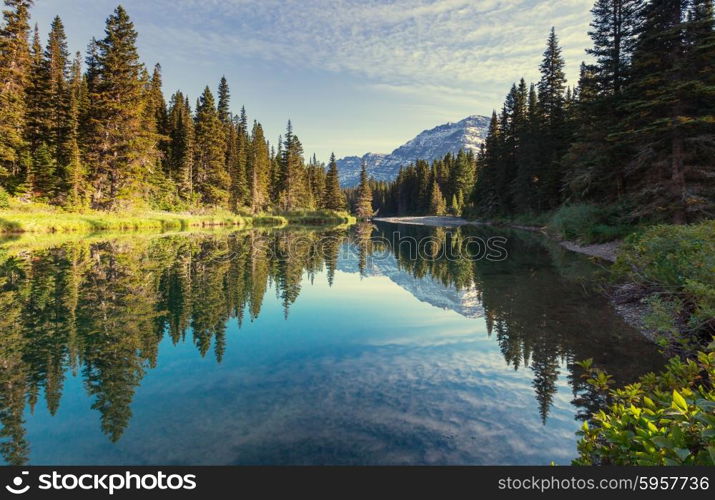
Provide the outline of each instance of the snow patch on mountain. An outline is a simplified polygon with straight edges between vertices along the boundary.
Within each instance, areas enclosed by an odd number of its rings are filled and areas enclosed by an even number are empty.
[[[461,149],[477,152],[483,144],[487,134],[490,120],[488,117],[473,115],[455,123],[447,123],[421,133],[413,139],[389,154],[368,153],[362,157],[352,156],[337,160],[341,184],[346,187],[356,186],[359,182],[362,161],[366,162],[369,175],[377,180],[388,181],[395,179],[400,169],[414,163],[416,159],[431,161],[442,157],[448,153],[456,154]]]
[[[394,283],[407,291],[417,299],[440,309],[453,311],[467,318],[479,318],[484,317],[484,311],[479,292],[474,285],[468,288],[460,289],[442,284],[432,277],[416,278],[406,270],[400,269],[395,258],[391,257],[377,259],[368,257],[364,271],[364,275],[368,277],[384,276],[388,278]],[[341,253],[336,266],[338,270],[348,273],[360,273],[357,257],[357,249],[353,248],[351,250]]]

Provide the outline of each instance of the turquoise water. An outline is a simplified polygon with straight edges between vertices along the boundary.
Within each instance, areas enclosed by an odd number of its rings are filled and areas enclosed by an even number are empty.
[[[2,310],[0,356],[5,368],[0,382],[3,461],[18,464],[529,464],[569,463],[576,453],[576,430],[589,403],[572,361],[591,357],[625,383],[663,363],[655,349],[619,320],[604,301],[583,282],[598,267],[529,235],[506,234],[508,257],[502,262],[412,257],[410,245],[394,245],[395,233],[417,237],[432,236],[449,248],[469,231],[382,226],[326,233],[293,230],[119,238],[68,243],[53,248],[29,250],[9,249],[0,254],[0,306]],[[384,243],[370,242],[379,235]]]

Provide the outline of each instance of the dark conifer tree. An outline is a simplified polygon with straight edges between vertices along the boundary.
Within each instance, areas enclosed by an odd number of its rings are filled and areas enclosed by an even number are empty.
[[[181,200],[192,202],[194,198],[193,182],[194,152],[194,123],[188,101],[180,91],[172,95],[168,116],[168,125],[169,145],[167,161],[168,167],[168,174],[173,180],[176,186],[178,195]]]
[[[634,216],[651,216],[658,213],[667,214],[672,222],[680,225],[700,213],[709,211],[711,207],[700,173],[712,169],[713,136],[712,131],[712,110],[692,105],[714,93],[692,71],[687,42],[686,3],[682,0],[653,0],[644,8],[642,28],[633,57],[632,81],[627,90],[626,100],[623,105],[626,118],[621,140],[629,140],[636,154],[628,172],[630,197],[639,207]]]
[[[217,107],[219,118],[223,123],[229,123],[231,117],[230,110],[230,89],[227,80],[224,75],[220,81],[218,89],[218,103]]]
[[[346,207],[345,197],[340,187],[338,168],[334,152],[332,153],[328,167],[328,171],[326,177],[326,185],[323,205],[326,209],[333,210],[344,210]]]
[[[562,178],[561,160],[568,146],[567,137],[565,107],[565,99],[566,79],[564,71],[565,63],[555,30],[553,27],[548,39],[547,46],[540,69],[541,73],[541,79],[538,85],[539,102],[542,121],[540,159],[535,178],[538,187],[539,199],[537,208],[541,210],[555,208],[561,202]]]
[[[373,198],[368,176],[367,171],[367,166],[364,161],[361,168],[360,183],[358,189],[358,194],[355,212],[358,218],[363,220],[371,218],[373,216],[374,212],[372,204]]]
[[[141,197],[145,194],[142,186],[146,179],[145,151],[147,144],[143,141],[142,118],[144,107],[144,83],[141,78],[143,67],[139,61],[136,45],[137,34],[132,23],[123,7],[119,6],[107,20],[104,39],[90,47],[88,75],[89,91],[89,130],[86,136],[87,163],[90,169],[89,176],[92,187],[92,203],[95,208],[118,208],[130,203],[132,198]]]
[[[195,124],[195,162],[193,176],[194,189],[200,194],[202,202],[209,205],[227,207],[229,199],[230,177],[225,166],[226,143],[225,128],[220,120],[213,95],[210,89],[206,87],[197,104]]]
[[[6,8],[3,12],[3,21],[0,27],[0,180],[3,186],[12,191],[25,180],[28,165],[25,138],[26,100],[25,93],[30,81],[30,73],[31,60],[28,40],[29,30],[29,10],[33,3],[33,0],[5,0]]]
[[[253,213],[259,213],[269,208],[271,202],[270,197],[270,155],[267,142],[264,135],[263,129],[260,123],[254,122],[249,148],[248,165],[248,176],[250,188],[250,197],[251,209]]]
[[[66,162],[62,165],[63,171],[63,190],[65,194],[65,206],[71,209],[77,209],[86,205],[86,169],[81,157],[80,144],[80,121],[85,90],[85,83],[81,71],[81,54],[77,53],[71,67],[68,87],[67,125],[65,147]]]
[[[69,161],[69,157],[71,153],[71,145],[68,138],[70,124],[69,109],[69,93],[68,84],[69,56],[66,37],[63,24],[59,17],[55,17],[52,23],[50,32],[44,55],[45,65],[45,73],[48,79],[45,100],[48,113],[49,133],[46,140],[58,165],[66,165]]]
[[[35,25],[33,40],[30,50],[31,58],[31,64],[29,70],[29,82],[27,86],[25,100],[26,104],[25,127],[25,136],[31,155],[38,147],[49,140],[51,124],[49,111],[50,104],[49,97],[49,76],[45,62],[44,53],[39,34],[39,29]]]

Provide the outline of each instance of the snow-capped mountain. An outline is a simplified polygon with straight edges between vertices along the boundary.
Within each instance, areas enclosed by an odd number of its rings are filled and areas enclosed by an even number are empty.
[[[478,151],[487,136],[490,119],[484,116],[472,115],[456,123],[447,123],[430,130],[425,131],[390,154],[384,154],[368,153],[361,158],[356,156],[346,157],[338,161],[341,184],[347,188],[358,184],[362,160],[366,162],[369,175],[378,180],[393,180],[397,175],[400,169],[409,165],[418,159],[430,161],[440,158],[449,153],[456,153],[461,149]]]
[[[480,318],[484,316],[484,311],[479,292],[475,286],[460,290],[443,284],[431,277],[417,278],[407,271],[400,268],[392,255],[384,258],[368,257],[364,274],[369,277],[384,276],[411,294],[420,301],[444,310],[452,310],[467,318]],[[357,254],[357,249],[349,247],[341,252],[336,265],[338,270],[349,273],[359,273]]]

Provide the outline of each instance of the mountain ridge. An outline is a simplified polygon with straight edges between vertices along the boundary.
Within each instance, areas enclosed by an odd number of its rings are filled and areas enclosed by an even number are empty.
[[[418,159],[430,161],[443,157],[448,153],[455,154],[461,149],[477,152],[485,140],[489,126],[490,118],[479,115],[471,115],[457,122],[449,122],[424,131],[389,154],[369,153],[362,156],[348,156],[337,161],[341,185],[345,187],[353,187],[358,185],[362,161],[366,162],[369,175],[377,180],[384,181],[390,181],[395,179],[400,169],[413,163]]]

